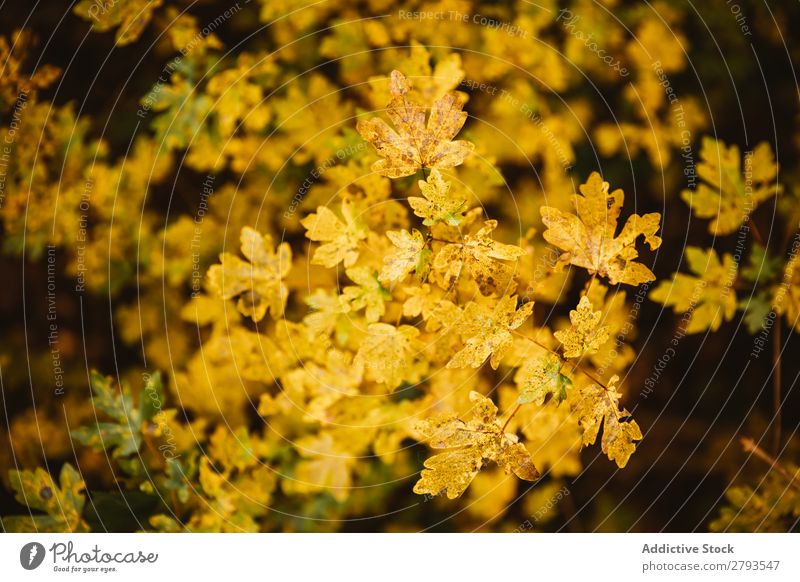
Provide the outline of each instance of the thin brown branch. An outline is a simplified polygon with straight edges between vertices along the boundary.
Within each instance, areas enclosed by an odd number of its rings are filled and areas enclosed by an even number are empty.
[[[755,239],[760,245],[765,246],[764,241],[756,224],[753,220],[752,217],[748,216],[748,226],[753,233]]]
[[[761,460],[770,465],[770,470],[773,470],[787,480],[789,485],[795,489],[800,490],[800,484],[791,473],[787,470],[772,456],[758,446],[752,438],[748,437],[743,437],[739,440],[743,448],[744,452],[752,454]]]
[[[772,376],[773,382],[773,453],[777,455],[781,451],[782,429],[782,405],[781,386],[782,382],[781,363],[781,353],[782,349],[781,334],[781,320],[778,316],[773,331],[773,347],[772,354],[773,372]]]

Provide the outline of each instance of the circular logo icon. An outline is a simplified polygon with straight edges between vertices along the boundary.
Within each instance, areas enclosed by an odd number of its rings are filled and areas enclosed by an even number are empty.
[[[20,552],[20,562],[23,568],[27,570],[33,570],[40,566],[45,557],[45,549],[43,545],[37,542],[30,542],[23,546]]]

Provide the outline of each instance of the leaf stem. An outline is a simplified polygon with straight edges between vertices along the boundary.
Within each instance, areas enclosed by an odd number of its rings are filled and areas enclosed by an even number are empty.
[[[521,407],[522,405],[521,403],[517,403],[515,407],[511,412],[508,417],[505,421],[501,429],[501,432],[504,433],[506,428],[510,422],[513,417],[514,417]]]
[[[596,270],[592,275],[586,287],[583,295],[588,297],[590,289],[596,278],[597,274]]]

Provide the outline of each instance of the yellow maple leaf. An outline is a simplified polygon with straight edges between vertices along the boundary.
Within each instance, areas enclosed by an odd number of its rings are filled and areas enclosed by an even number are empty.
[[[590,286],[586,293],[593,305],[602,311],[602,322],[609,327],[609,335],[617,341],[606,342],[600,346],[597,352],[590,355],[590,360],[601,376],[608,372],[619,372],[632,362],[636,354],[633,348],[625,342],[636,338],[636,330],[633,320],[631,308],[626,302],[626,292],[618,288],[611,292],[610,288],[597,281]]]
[[[397,250],[384,258],[384,265],[378,279],[383,283],[396,283],[402,281],[410,272],[424,273],[431,254],[430,250],[426,248],[426,241],[420,232],[415,229],[410,232],[406,230],[396,231],[387,231],[386,234]]]
[[[350,310],[355,312],[365,308],[365,316],[368,322],[378,321],[385,312],[385,302],[391,297],[378,280],[376,272],[367,267],[353,267],[346,270],[347,276],[358,285],[345,287],[342,291],[342,298],[349,306]]]
[[[666,306],[671,306],[676,313],[687,313],[686,333],[691,334],[710,329],[715,332],[724,321],[730,320],[735,314],[737,307],[736,295],[733,286],[737,272],[737,265],[732,255],[725,253],[721,261],[713,247],[705,250],[697,247],[686,247],[684,255],[692,275],[675,272],[672,281],[662,281],[649,295],[650,299]]]
[[[261,320],[269,310],[273,319],[278,319],[283,314],[288,296],[288,290],[281,280],[287,276],[291,266],[292,253],[288,243],[281,243],[274,251],[272,237],[268,234],[262,235],[250,227],[244,227],[241,232],[241,252],[250,262],[245,261],[230,253],[221,253],[220,264],[211,266],[208,271],[209,287],[225,300],[240,296],[236,306],[240,313],[252,318],[256,322]]]
[[[548,228],[543,234],[545,240],[564,251],[560,259],[562,263],[575,265],[609,279],[612,284],[622,283],[636,285],[655,280],[655,275],[643,264],[634,261],[639,255],[635,247],[636,239],[641,235],[652,250],[658,248],[663,240],[655,234],[660,226],[660,213],[650,213],[642,216],[634,214],[629,217],[619,235],[615,236],[618,221],[624,198],[621,188],[609,193],[609,184],[603,180],[597,172],[593,172],[573,200],[577,214],[568,213],[553,207],[541,207],[542,220]]]
[[[355,457],[342,449],[331,432],[326,432],[316,435],[303,437],[296,442],[296,446],[303,459],[296,464],[294,480],[283,482],[283,488],[292,493],[310,493],[322,491],[326,491],[335,499],[340,502],[346,501],[352,488],[352,479],[351,472],[357,461]]]
[[[409,55],[396,66],[406,76],[414,79],[413,87],[410,87],[407,96],[427,107],[431,106],[434,101],[455,90],[459,86],[465,75],[461,65],[460,54],[451,54],[437,57],[435,66],[431,67],[431,55],[427,48],[412,40]],[[390,86],[390,80],[385,76],[376,76],[369,79],[371,91],[370,98],[375,107],[381,107],[391,99]]]
[[[517,296],[505,296],[494,306],[473,302],[467,305],[458,326],[462,337],[467,337],[465,345],[447,364],[447,368],[480,367],[491,354],[490,365],[496,370],[502,359],[513,345],[513,336],[511,332],[521,326],[533,311],[533,302],[525,303],[517,310]]]
[[[407,317],[416,317],[421,315],[426,322],[426,331],[434,331],[451,324],[460,317],[460,309],[452,302],[445,298],[445,291],[426,283],[419,286],[405,287],[404,291],[408,297],[403,304],[403,315]]]
[[[397,131],[390,128],[381,118],[358,121],[357,129],[364,139],[371,143],[382,158],[373,164],[373,170],[391,178],[396,178],[411,175],[424,168],[447,168],[459,165],[474,150],[474,144],[462,140],[452,141],[465,122],[468,115],[462,109],[462,103],[456,95],[448,93],[434,102],[426,125],[424,107],[409,101],[406,96],[411,84],[401,72],[395,70],[391,72],[390,87],[392,98],[386,110]]]
[[[534,481],[540,476],[527,450],[514,434],[505,433],[497,416],[497,408],[491,400],[474,391],[469,394],[473,404],[472,419],[466,423],[453,414],[440,415],[420,422],[415,427],[433,449],[452,449],[426,459],[418,482],[414,485],[414,492],[420,494],[438,495],[444,493],[452,500],[461,495],[484,466],[493,461],[507,473],[513,473],[523,480]]]
[[[400,385],[401,381],[415,381],[419,376],[419,371],[415,365],[420,353],[420,346],[417,338],[420,332],[417,328],[407,325],[395,326],[383,323],[373,323],[368,328],[368,335],[363,341],[357,353],[354,362],[357,366],[363,365],[367,376],[375,381],[386,384],[388,388],[393,389]]]
[[[363,371],[360,366],[353,365],[352,353],[333,349],[327,352],[324,367],[311,361],[304,361],[302,367],[295,368],[282,376],[281,381],[285,392],[294,407],[301,409],[312,420],[318,420],[326,417],[328,409],[343,398],[357,395],[363,376]]]
[[[303,321],[311,332],[317,336],[329,336],[334,332],[337,339],[344,344],[353,320],[349,317],[350,306],[347,300],[334,290],[316,289],[314,293],[308,296],[305,300],[311,311],[304,317]]]
[[[441,221],[451,227],[456,227],[463,221],[467,200],[462,196],[450,194],[450,183],[444,180],[439,170],[433,169],[425,182],[419,179],[418,184],[424,197],[409,197],[408,202],[417,216],[424,219],[423,224],[429,227]]]
[[[514,265],[504,261],[514,261],[524,254],[525,250],[517,246],[504,244],[493,240],[489,234],[497,227],[497,220],[487,220],[482,228],[474,235],[464,235],[463,242],[447,244],[439,250],[433,262],[433,268],[439,275],[442,285],[447,288],[454,284],[465,270],[470,274],[477,284],[482,294],[489,295],[495,292],[507,293],[513,291],[513,283]]]
[[[603,433],[601,441],[601,450],[621,468],[625,467],[631,455],[635,450],[635,442],[644,438],[638,425],[633,419],[625,420],[631,415],[626,409],[619,410],[620,393],[615,388],[619,378],[615,374],[609,381],[606,389],[594,383],[590,383],[580,388],[576,399],[572,404],[572,409],[583,432],[583,446],[594,445],[602,423]]]
[[[740,152],[736,145],[727,146],[722,142],[709,137],[703,137],[700,153],[701,162],[697,164],[697,173],[702,181],[695,190],[684,190],[681,194],[683,200],[690,205],[694,214],[700,218],[711,218],[708,228],[709,233],[723,235],[730,234],[741,226],[760,203],[782,192],[782,186],[775,182],[778,170],[770,145],[766,142],[759,143],[752,152],[745,154],[745,162],[744,173],[740,165]]]
[[[565,358],[578,358],[596,353],[599,349],[609,338],[609,327],[601,324],[603,315],[601,311],[594,311],[591,302],[588,297],[583,295],[576,310],[570,310],[571,327],[567,329],[555,332],[554,336],[563,344]]]
[[[323,206],[318,207],[316,212],[304,218],[301,223],[307,230],[306,237],[313,241],[324,242],[315,251],[311,263],[322,265],[329,268],[335,267],[339,262],[343,262],[345,267],[351,267],[359,257],[359,244],[367,238],[368,230],[355,206],[343,200],[341,209],[344,222],[328,208]]]

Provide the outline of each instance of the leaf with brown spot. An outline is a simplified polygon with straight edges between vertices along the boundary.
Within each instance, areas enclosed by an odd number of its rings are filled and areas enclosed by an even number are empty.
[[[425,108],[406,99],[411,84],[401,72],[395,70],[391,72],[390,89],[393,98],[387,107],[387,112],[393,123],[396,131],[379,118],[358,121],[357,129],[364,139],[371,143],[382,158],[373,164],[373,170],[391,178],[396,178],[411,175],[423,168],[447,168],[460,165],[474,149],[474,144],[462,140],[452,141],[467,120],[467,114],[462,110],[463,104],[455,94],[449,93],[434,101],[426,125],[425,118]]]

